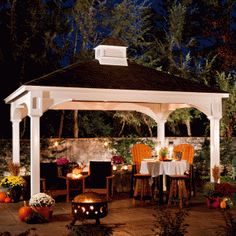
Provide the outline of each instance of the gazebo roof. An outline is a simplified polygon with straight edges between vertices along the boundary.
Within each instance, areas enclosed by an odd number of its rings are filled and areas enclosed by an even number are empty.
[[[210,170],[215,165],[219,165],[220,156],[219,141],[220,133],[219,135],[220,119],[222,116],[222,99],[230,96],[226,92],[213,88],[207,86],[202,83],[184,79],[173,75],[145,67],[132,62],[128,61],[127,57],[126,48],[122,43],[108,40],[95,48],[95,60],[82,63],[77,63],[61,69],[54,72],[28,82],[9,95],[5,100],[6,103],[11,104],[11,120],[13,123],[13,162],[20,163],[20,123],[24,117],[29,116],[31,120],[31,174],[31,195],[40,191],[40,171],[39,167],[40,157],[40,118],[47,110],[54,109],[63,110],[67,109],[72,110],[103,110],[138,111],[146,114],[153,118],[157,123],[158,132],[158,139],[163,147],[165,144],[165,123],[169,114],[176,109],[186,107],[194,107],[205,113],[210,121],[210,155],[211,159]],[[210,179],[213,180],[212,174]]]
[[[29,81],[24,85],[43,86],[70,87],[87,88],[115,89],[130,90],[165,91],[195,92],[210,93],[225,93],[225,92],[215,88],[209,87],[199,82],[185,79],[160,71],[155,70],[132,62],[128,62],[128,66],[106,65],[102,65],[96,60],[80,63],[76,63],[36,79]]]

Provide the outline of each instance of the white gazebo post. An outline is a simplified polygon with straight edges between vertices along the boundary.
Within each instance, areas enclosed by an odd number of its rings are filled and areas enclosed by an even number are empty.
[[[165,127],[166,119],[159,119],[157,123],[157,138],[158,142],[160,142],[161,147],[164,147],[165,145]]]
[[[212,174],[212,169],[215,165],[218,166],[220,165],[220,118],[216,117],[208,117],[208,118],[210,121],[210,181],[213,182],[214,182],[213,173]]]
[[[20,163],[20,121],[22,120],[16,119],[12,119],[12,151],[13,163]]]
[[[30,149],[31,149],[30,156],[30,163],[31,182],[31,196],[35,194],[40,192],[40,117],[38,116],[31,116],[31,130]]]

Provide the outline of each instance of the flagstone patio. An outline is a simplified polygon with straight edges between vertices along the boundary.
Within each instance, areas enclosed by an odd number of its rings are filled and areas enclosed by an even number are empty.
[[[155,218],[153,214],[157,213],[157,203],[154,202],[150,203],[147,202],[145,206],[133,206],[132,199],[125,195],[119,194],[114,197],[113,201],[109,202],[109,212],[106,217],[101,219],[101,224],[96,226],[95,224],[95,220],[87,220],[82,226],[82,222],[77,221],[70,231],[67,227],[72,220],[71,211],[71,203],[59,202],[56,203],[53,214],[53,218],[51,222],[42,224],[27,224],[19,220],[18,215],[18,210],[23,204],[23,202],[6,204],[7,203],[0,203],[0,233],[7,232],[14,236],[31,229],[31,235],[47,236],[52,235],[62,236],[67,235],[93,235],[94,230],[98,233],[94,235],[102,235],[129,236],[131,235],[140,236],[148,236],[155,235],[153,231],[154,227]],[[208,209],[205,204],[204,197],[198,193],[197,196],[191,199],[188,209],[188,215],[185,219],[185,223],[190,224],[187,228],[187,236],[200,236],[226,235],[223,228],[227,226],[223,216],[223,210],[219,209]],[[234,206],[230,211],[236,220],[236,207]],[[175,211],[178,208],[172,205],[171,210]]]

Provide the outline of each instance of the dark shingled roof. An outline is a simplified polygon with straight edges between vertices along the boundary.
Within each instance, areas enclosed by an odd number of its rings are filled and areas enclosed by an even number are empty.
[[[110,89],[140,90],[167,91],[197,92],[216,93],[223,93],[224,91],[209,87],[201,83],[185,79],[160,71],[155,70],[129,61],[128,66],[100,65],[96,59],[88,62],[74,64],[61,69],[44,76],[25,83],[25,85],[47,86],[68,87],[93,88]]]

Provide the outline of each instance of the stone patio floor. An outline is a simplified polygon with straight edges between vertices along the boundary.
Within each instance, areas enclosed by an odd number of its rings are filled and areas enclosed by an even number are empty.
[[[48,236],[85,235],[97,236],[102,235],[127,236],[148,236],[155,235],[153,231],[155,228],[155,218],[153,214],[157,213],[157,203],[153,202],[148,202],[143,206],[138,205],[134,206],[132,203],[132,198],[130,198],[118,195],[109,203],[109,212],[107,216],[101,219],[101,225],[95,225],[95,220],[88,220],[82,224],[78,220],[73,228],[69,230],[67,227],[72,220],[71,211],[71,203],[57,202],[54,208],[52,220],[48,223],[40,224],[27,224],[19,220],[18,215],[19,208],[23,205],[22,201],[18,203],[0,203],[0,235],[29,235],[23,233],[30,229],[30,235]],[[186,235],[189,236],[205,236],[226,235],[224,229],[226,225],[221,209],[207,209],[203,196],[198,196],[191,198],[188,208],[188,215],[185,219],[185,223],[189,224]],[[236,207],[234,206],[230,211],[234,217],[235,222],[236,220]],[[177,208],[177,206],[171,206],[169,209],[174,212]],[[83,233],[83,230],[91,232],[89,233]],[[9,232],[9,234],[4,234],[4,232]]]

